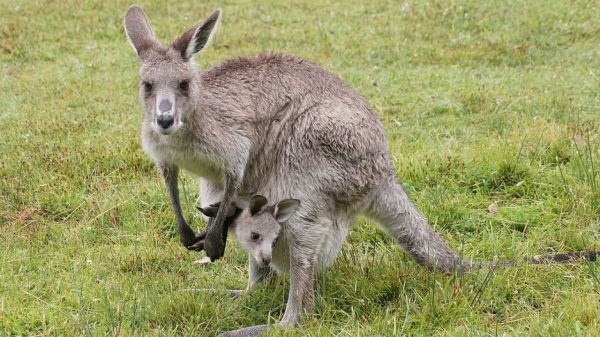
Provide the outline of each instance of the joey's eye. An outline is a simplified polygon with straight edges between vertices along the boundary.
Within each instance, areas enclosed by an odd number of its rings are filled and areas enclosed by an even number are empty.
[[[279,237],[275,238],[273,242],[272,241],[272,246],[275,246],[277,244]]]
[[[251,234],[251,240],[254,241],[258,241],[260,238],[260,234],[253,232]]]
[[[189,80],[184,80],[179,83],[179,89],[183,92],[187,92],[189,88]]]
[[[149,82],[145,81],[143,82],[144,90],[147,92],[145,93],[150,93],[152,91],[153,87],[153,85]]]

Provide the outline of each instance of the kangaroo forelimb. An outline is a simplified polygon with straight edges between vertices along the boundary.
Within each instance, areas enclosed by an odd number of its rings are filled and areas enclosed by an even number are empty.
[[[178,230],[180,237],[180,241],[184,247],[189,247],[198,242],[202,238],[195,235],[193,230],[184,219],[180,203],[178,184],[178,167],[173,165],[161,165],[159,168],[164,179],[176,218]]]
[[[204,249],[204,245],[206,236],[209,231],[213,218],[216,217],[221,205],[221,201],[210,205],[206,207],[196,207],[199,211],[209,218],[209,223],[206,229],[202,233],[198,235],[198,241],[193,245],[188,247],[188,249],[193,250],[200,251]],[[242,209],[235,207],[235,204],[229,207],[226,219],[225,219],[222,231],[222,240],[225,245],[227,241],[229,227],[233,222],[241,213]]]
[[[209,224],[204,242],[204,249],[212,261],[216,260],[222,257],[224,254],[227,229],[225,226],[225,220],[226,220],[233,202],[237,193],[238,180],[231,175],[226,175],[225,182],[225,193],[215,217],[209,219]]]

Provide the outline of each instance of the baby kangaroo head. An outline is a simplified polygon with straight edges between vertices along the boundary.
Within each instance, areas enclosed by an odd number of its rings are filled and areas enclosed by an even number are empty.
[[[155,37],[148,20],[142,9],[134,5],[129,8],[125,16],[124,23],[126,33],[130,43],[137,53],[141,62],[139,96],[145,115],[144,122],[149,123],[154,130],[163,135],[170,135],[179,129],[186,114],[193,110],[200,94],[199,90],[199,79],[192,59],[195,54],[204,49],[210,40],[221,15],[221,11],[217,10],[203,21],[185,32],[168,47],[164,47]]]
[[[251,198],[249,207],[243,211],[235,221],[235,232],[238,240],[244,249],[251,254],[256,262],[262,267],[268,266],[271,262],[273,249],[277,243],[281,229],[281,224],[288,220],[296,211],[300,204],[300,201],[296,199],[288,199],[282,200],[270,207],[266,198],[260,195],[256,195]]]

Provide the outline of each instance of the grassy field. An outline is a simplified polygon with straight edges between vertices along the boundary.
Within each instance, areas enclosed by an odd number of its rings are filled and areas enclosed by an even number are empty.
[[[318,62],[347,81],[370,102],[387,129],[397,173],[412,198],[434,226],[464,257],[484,260],[515,258],[538,254],[600,248],[600,7],[597,1],[534,0],[397,2],[380,0],[343,2],[313,0],[295,6],[283,1],[176,1],[172,4],[141,2],[158,36],[166,43],[219,6],[225,10],[221,27],[213,44],[196,61],[203,69],[234,56],[274,51],[297,55]],[[137,60],[125,37],[121,23],[128,1],[0,1],[0,336],[25,335],[206,336],[248,325],[277,322],[284,310],[289,279],[277,276],[237,300],[222,294],[194,294],[186,288],[244,288],[246,256],[237,243],[229,244],[224,259],[207,266],[192,263],[202,255],[180,248],[166,191],[152,164],[141,151],[139,132],[141,114],[137,96]],[[446,276],[421,268],[373,224],[360,218],[332,269],[318,277],[317,311],[293,331],[272,331],[272,335],[307,336],[370,336],[374,335],[475,336],[505,335],[600,336],[600,262],[553,266],[520,265],[503,270]],[[204,226],[194,207],[199,192],[193,178],[182,176],[185,215],[197,229]]]

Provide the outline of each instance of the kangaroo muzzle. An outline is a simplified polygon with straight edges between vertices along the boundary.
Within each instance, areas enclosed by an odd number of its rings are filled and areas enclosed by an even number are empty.
[[[157,118],[157,123],[161,128],[165,129],[165,130],[170,128],[174,123],[174,119],[172,115],[162,115]]]
[[[173,99],[164,96],[162,97],[157,97],[156,114],[156,130],[160,133],[165,135],[173,132],[177,129],[178,125],[177,124],[175,107]]]

